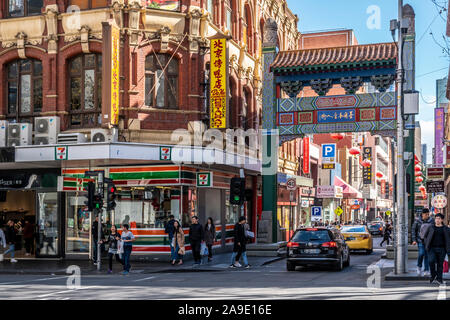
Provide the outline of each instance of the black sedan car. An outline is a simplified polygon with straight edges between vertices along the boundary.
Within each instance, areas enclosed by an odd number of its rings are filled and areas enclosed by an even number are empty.
[[[383,224],[380,222],[373,222],[369,224],[368,223],[368,228],[370,233],[373,235],[382,235],[383,233]]]
[[[295,271],[296,266],[303,266],[314,265],[329,266],[340,272],[344,267],[350,265],[350,257],[349,248],[339,230],[323,227],[316,227],[314,228],[301,228],[296,231],[287,245],[287,271]]]

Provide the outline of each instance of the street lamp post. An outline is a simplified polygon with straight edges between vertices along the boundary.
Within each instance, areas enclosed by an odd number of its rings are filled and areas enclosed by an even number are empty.
[[[403,33],[402,29],[403,13],[403,0],[398,0],[398,19],[397,23],[398,37],[398,57],[397,80],[397,106],[398,104],[397,129],[397,191],[397,222],[396,226],[397,240],[397,249],[395,258],[396,262],[395,274],[407,273],[407,243],[405,233],[407,236],[406,223],[406,216],[405,195],[406,191],[405,178],[404,155],[404,140],[403,101],[403,80],[404,76],[403,63]]]

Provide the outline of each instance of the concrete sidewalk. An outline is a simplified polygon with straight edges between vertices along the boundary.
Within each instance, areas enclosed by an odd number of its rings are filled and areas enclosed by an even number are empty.
[[[36,259],[24,259],[20,260],[16,263],[11,263],[9,259],[5,259],[0,265],[0,275],[5,274],[19,274],[42,275],[66,275],[67,268],[73,265],[78,266],[81,270],[81,274],[95,275],[106,274],[108,269],[108,259],[102,259],[101,271],[97,271],[97,267],[92,262],[85,260]],[[231,253],[221,253],[214,255],[212,262],[204,262],[200,265],[194,267],[192,258],[189,257],[184,260],[184,264],[180,266],[177,265],[173,266],[170,263],[170,257],[164,257],[163,259],[157,258],[153,260],[136,261],[137,255],[131,262],[131,268],[130,273],[140,274],[159,273],[188,272],[217,272],[229,270]],[[256,268],[282,259],[285,257],[247,257],[252,268]],[[122,267],[114,259],[113,264],[113,273],[118,273],[122,271]]]
[[[393,270],[385,276],[385,281],[429,281],[429,276],[421,276],[417,275],[416,269],[417,263],[417,259],[408,259],[408,273],[395,275],[394,270],[394,260],[388,259],[381,259],[376,263],[372,264],[381,268],[381,269],[386,268],[390,268]],[[444,273],[443,276],[444,281],[450,281],[450,273]]]

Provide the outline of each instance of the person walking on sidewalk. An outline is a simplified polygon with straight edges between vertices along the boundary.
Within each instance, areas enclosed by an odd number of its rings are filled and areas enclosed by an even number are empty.
[[[130,259],[132,251],[132,242],[135,241],[135,237],[131,231],[129,231],[129,225],[127,224],[123,224],[121,238],[123,242],[123,267],[124,271],[121,273],[124,275],[128,275],[131,267],[130,263]]]
[[[246,251],[246,246],[247,238],[245,234],[245,230],[246,218],[243,216],[241,216],[238,223],[235,224],[234,229],[234,245],[232,257],[231,262],[231,268],[239,267],[243,267],[239,262],[241,255],[244,261],[244,268],[249,268],[250,267],[247,260]]]
[[[435,223],[428,228],[425,232],[424,237],[424,241],[428,256],[431,274],[430,279],[430,283],[437,283],[441,285],[443,284],[443,267],[444,261],[446,254],[450,252],[450,229],[443,224],[444,214],[438,213],[435,217]]]
[[[26,256],[31,256],[29,255],[34,254],[34,236],[35,238],[34,229],[34,224],[32,224],[29,220],[25,220],[25,225],[23,231],[23,236],[25,243],[26,252]]]
[[[111,231],[111,235],[110,233],[106,239],[107,240],[101,240],[101,244],[106,243],[109,245],[108,252],[109,267],[108,272],[110,275],[112,272],[112,265],[113,257],[115,257],[116,261],[123,265],[123,262],[119,255],[119,243],[121,240],[121,236],[117,231],[116,225],[112,225],[110,229]]]
[[[174,234],[174,221],[175,223],[174,215],[169,215],[169,221],[166,223],[165,228],[165,233],[168,234],[168,238],[171,252],[171,256],[172,260],[174,260],[174,256],[176,256],[176,252],[174,247],[172,246]]]
[[[430,213],[429,209],[425,208],[422,211],[421,217],[415,220],[412,226],[412,230],[411,234],[412,238],[412,244],[418,246],[417,274],[421,276],[422,275],[429,276],[429,265],[428,256],[427,252],[425,248],[424,239],[420,236],[425,232],[421,232],[422,228],[426,228],[430,226],[434,223],[434,220],[430,217]],[[424,263],[424,271],[422,274],[422,266]]]
[[[172,256],[173,262],[172,260],[172,265],[175,265],[176,261],[179,260],[178,265],[182,265],[183,263],[183,258],[185,254],[185,237],[184,232],[179,222],[175,220],[173,225],[174,227],[173,241],[174,253],[176,253]]]
[[[5,232],[6,243],[8,244],[9,248],[1,255],[0,256],[0,261],[2,261],[4,256],[5,255],[9,253],[10,253],[11,257],[10,263],[16,263],[17,261],[18,260],[14,259],[15,252],[16,232],[13,220],[8,220],[7,225]]]
[[[216,233],[215,226],[211,217],[209,217],[205,226],[205,242],[208,249],[208,261],[209,263],[212,259],[212,248],[216,239]]]
[[[201,261],[201,257],[200,253],[201,249],[201,243],[204,242],[204,231],[203,226],[199,224],[199,220],[197,216],[193,216],[191,219],[192,223],[189,230],[189,239],[191,244],[194,260],[194,266],[199,265],[200,265]]]
[[[387,241],[387,244],[388,246],[391,239],[391,234],[392,228],[390,224],[388,222],[385,227],[383,235],[383,239],[380,244],[381,248],[382,247],[384,242]]]

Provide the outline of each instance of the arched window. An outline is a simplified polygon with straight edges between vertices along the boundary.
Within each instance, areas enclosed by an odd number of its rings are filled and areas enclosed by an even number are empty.
[[[247,45],[248,51],[249,53],[253,53],[253,29],[252,16],[249,5],[246,5],[244,11],[244,20],[246,25],[244,29],[244,32],[245,42]]]
[[[173,109],[178,109],[178,85],[179,65],[178,60],[167,54],[158,54],[152,53],[146,57],[145,64],[145,105],[158,108]]]
[[[107,7],[108,5],[108,1],[106,0],[71,0],[70,3],[70,5],[78,6],[81,10],[88,9],[98,8]]]
[[[31,116],[42,111],[42,65],[41,61],[32,59],[23,59],[19,60],[16,60],[8,64],[6,68],[7,87],[8,89],[7,108],[8,116],[17,118],[18,119],[24,116]]]
[[[69,101],[70,123],[70,127],[98,127],[101,123],[101,109],[102,87],[102,54],[82,54],[69,61]]]
[[[24,16],[37,15],[41,14],[41,10],[43,6],[43,0],[7,0],[8,10],[8,17],[20,17]]]

